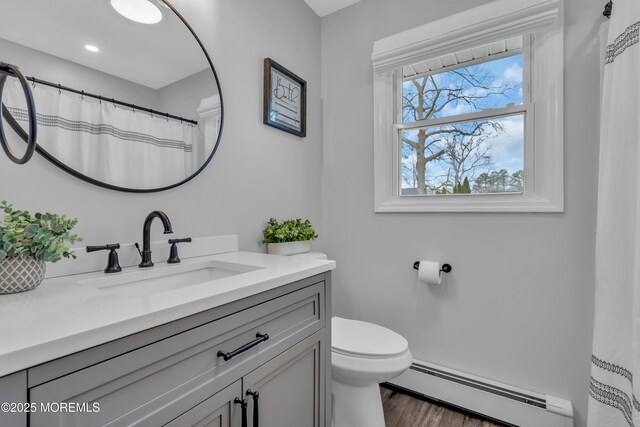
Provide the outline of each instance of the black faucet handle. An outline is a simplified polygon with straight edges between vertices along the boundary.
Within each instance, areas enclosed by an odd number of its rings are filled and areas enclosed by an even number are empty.
[[[106,273],[112,273],[121,272],[122,269],[119,263],[118,255],[116,250],[121,248],[119,243],[114,244],[110,244],[99,246],[87,246],[85,250],[89,253],[97,251],[108,250],[110,251],[108,255],[108,261],[107,266],[104,271]]]
[[[180,263],[181,261],[179,257],[178,252],[177,243],[188,243],[192,242],[192,237],[187,238],[175,239],[169,239],[168,242],[171,246],[170,251],[170,255],[167,261],[168,264],[176,263]]]
[[[169,239],[168,242],[169,244],[186,243],[190,243],[192,242],[192,238],[190,237],[186,237],[188,238]]]
[[[85,250],[89,253],[97,251],[106,250],[113,250],[120,249],[120,244],[118,243],[114,243],[116,244],[108,244],[100,246],[87,246]]]

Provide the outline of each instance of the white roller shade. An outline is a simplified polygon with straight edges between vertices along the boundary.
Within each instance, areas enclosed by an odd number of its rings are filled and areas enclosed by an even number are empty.
[[[557,22],[561,9],[561,0],[497,0],[486,4],[394,35],[374,42],[372,58],[374,71],[379,72],[444,56],[453,52],[460,52],[500,40],[506,40],[527,33],[539,31]]]

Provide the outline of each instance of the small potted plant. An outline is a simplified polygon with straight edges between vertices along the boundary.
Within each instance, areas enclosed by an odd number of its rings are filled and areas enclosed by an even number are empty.
[[[0,223],[0,294],[16,293],[31,290],[38,286],[44,278],[46,267],[46,262],[56,262],[64,258],[76,258],[65,243],[71,244],[82,241],[81,237],[69,233],[78,223],[77,219],[69,220],[66,216],[48,213],[37,213],[33,216],[27,211],[15,210],[5,201],[0,201],[0,208],[4,211],[5,217]]]
[[[309,220],[295,219],[285,220],[278,222],[275,218],[271,218],[263,232],[263,238],[262,243],[267,245],[267,251],[269,254],[284,255],[290,255],[298,253],[310,252],[310,241],[316,239],[318,236],[314,230]]]

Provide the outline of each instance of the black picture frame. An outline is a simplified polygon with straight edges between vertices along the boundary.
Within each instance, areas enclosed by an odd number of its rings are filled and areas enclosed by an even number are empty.
[[[290,71],[270,58],[264,58],[264,65],[263,119],[263,123],[302,138],[306,137],[306,100],[307,94],[306,81]]]

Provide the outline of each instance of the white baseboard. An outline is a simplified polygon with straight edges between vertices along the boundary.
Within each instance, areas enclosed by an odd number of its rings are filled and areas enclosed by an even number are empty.
[[[570,401],[556,397],[530,391],[418,360],[414,360],[412,367],[400,376],[389,383],[412,391],[419,394],[454,405],[503,422],[523,427],[573,427],[573,409]]]

